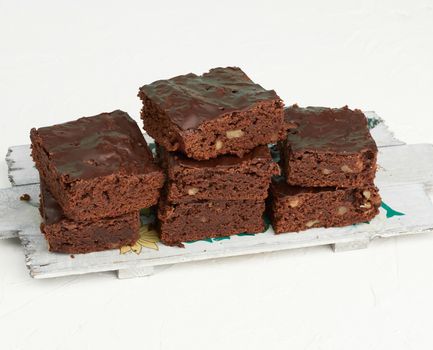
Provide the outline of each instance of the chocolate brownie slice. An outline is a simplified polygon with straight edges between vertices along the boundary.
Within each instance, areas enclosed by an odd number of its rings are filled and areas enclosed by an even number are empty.
[[[268,194],[268,190],[272,175],[279,175],[279,167],[272,159],[268,146],[258,146],[250,152],[241,157],[230,155],[223,155],[216,158],[201,161],[188,158],[180,153],[167,152],[162,146],[157,146],[157,153],[162,167],[166,172],[167,181],[166,185],[168,201],[174,203],[195,200],[264,200]]]
[[[41,194],[40,211],[43,218],[41,225],[41,229],[49,245],[49,250],[55,252],[74,254],[92,252],[118,248],[122,246],[134,244],[138,240],[140,223],[139,212],[128,213],[114,218],[105,218],[94,221],[85,220],[79,221],[74,221],[67,218],[58,204],[45,185],[41,181]]]
[[[268,202],[268,211],[271,218],[272,225],[276,233],[280,233],[300,231],[315,227],[334,227],[345,226],[357,223],[366,222],[372,219],[379,213],[378,209],[381,203],[381,199],[377,189],[373,184],[362,188],[355,188],[307,187],[292,186],[287,184],[283,177],[274,178],[270,187],[270,198]]]
[[[110,113],[103,113],[97,116],[81,118],[75,121],[31,130],[32,156],[43,180],[67,217],[76,221],[118,216],[157,204],[160,189],[163,185],[164,177],[162,170],[157,166],[138,126],[125,112],[115,111]]]
[[[377,147],[368,129],[366,117],[360,110],[350,110],[347,106],[339,109],[316,107],[301,108],[295,105],[285,110],[286,125],[289,123],[296,126],[288,131],[287,137],[280,145],[283,171],[289,184],[303,186],[365,187],[373,183],[376,171]]]
[[[213,158],[223,154],[234,154],[240,157],[257,146],[275,142],[283,138],[285,133],[285,128],[283,116],[283,103],[274,90],[266,90],[251,80],[241,69],[234,67],[226,68],[215,68],[200,76],[191,73],[166,80],[161,80],[141,87],[138,95],[143,102],[142,117],[145,129],[155,140],[169,151],[181,151],[189,157],[200,160]]]
[[[263,200],[259,201],[252,201],[246,200],[234,201],[216,200],[187,202],[176,204],[170,204],[165,199],[161,199],[159,204],[158,213],[160,238],[163,243],[169,245],[180,245],[185,242],[213,237],[221,237],[241,233],[259,233],[264,231],[263,213],[265,209],[265,204]]]

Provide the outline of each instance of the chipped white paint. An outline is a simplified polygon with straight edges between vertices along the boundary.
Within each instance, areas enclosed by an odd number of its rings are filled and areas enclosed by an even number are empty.
[[[379,169],[376,176],[375,182],[379,187],[387,184],[404,183],[420,183],[424,184],[430,188],[433,183],[433,144],[415,144],[413,145],[407,145],[392,147],[387,147],[379,148],[378,159]]]
[[[0,239],[18,235],[23,245],[27,265],[32,276],[36,278],[45,278],[104,271],[118,271],[118,278],[129,278],[153,274],[154,270],[177,263],[210,259],[322,245],[330,245],[337,251],[365,248],[374,238],[396,236],[406,234],[414,234],[433,231],[433,206],[429,196],[429,191],[433,177],[433,145],[407,145],[395,139],[384,124],[378,123],[372,132],[380,148],[377,181],[384,202],[394,209],[406,215],[386,218],[387,211],[382,208],[380,214],[368,224],[353,225],[348,227],[327,229],[317,228],[298,233],[275,235],[271,227],[265,233],[248,236],[232,236],[228,239],[186,243],[185,248],[169,247],[158,243],[159,251],[144,248],[139,256],[134,253],[120,254],[119,250],[115,250],[86,254],[77,254],[72,259],[70,255],[49,252],[44,238],[39,229],[40,218],[36,204],[39,192],[37,186],[24,184],[36,180],[32,170],[33,165],[30,159],[20,163],[19,169],[10,168],[10,174],[14,184],[19,186],[0,191]],[[10,147],[13,151],[8,155],[10,164],[19,164],[14,159],[14,153],[22,160],[28,156],[29,148],[22,147]],[[29,202],[20,201],[19,196],[27,192],[33,199]],[[27,174],[27,181],[23,174]]]
[[[394,134],[390,131],[388,127],[380,117],[373,111],[364,111],[364,113],[369,120],[376,124],[375,127],[370,130],[372,135],[375,140],[378,147],[385,147],[401,145],[405,144],[404,142],[395,138]]]
[[[18,237],[18,232],[26,230],[33,226],[41,220],[37,209],[39,201],[39,184],[31,184],[33,185],[18,186],[0,190],[0,239],[5,238]],[[20,198],[22,194],[28,194],[31,198],[29,202],[21,201]]]
[[[6,157],[6,161],[8,165],[8,173],[10,181],[13,186],[18,186],[30,184],[39,183],[39,175],[34,165],[30,154],[31,152],[30,145],[21,145],[9,147]]]

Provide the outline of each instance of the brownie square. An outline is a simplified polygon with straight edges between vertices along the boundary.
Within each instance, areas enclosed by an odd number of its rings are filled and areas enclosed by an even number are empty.
[[[270,199],[268,202],[268,210],[275,233],[293,232],[305,230],[314,227],[337,227],[370,221],[379,213],[378,209],[381,203],[381,199],[377,189],[373,184],[362,188],[304,187],[294,186],[288,185],[284,179],[280,177],[274,178],[270,187]]]
[[[45,237],[48,243],[50,251],[56,252],[73,254],[93,252],[117,248],[126,245],[134,244],[138,240],[140,224],[139,212],[128,213],[114,218],[105,218],[94,221],[87,220],[75,221],[67,218],[58,204],[45,185],[41,181],[41,194],[40,211],[43,218],[41,225],[41,230]]]
[[[206,239],[212,237],[220,237],[243,233],[259,233],[265,230],[263,215],[265,208],[265,204],[264,200],[258,201],[243,200],[235,201],[217,200],[186,202],[175,204],[169,203],[164,198],[159,202],[158,213],[158,222],[161,241],[167,245],[182,245],[183,242]]]
[[[169,151],[179,151],[191,158],[202,160],[216,157],[223,154],[234,154],[240,157],[257,146],[275,142],[283,138],[285,133],[282,102],[274,90],[266,90],[251,80],[240,68],[232,67],[211,69],[208,73],[198,76],[194,74],[181,75],[167,80],[160,80],[141,87],[138,95],[143,102],[142,117],[145,129],[155,140]]]
[[[162,167],[166,172],[167,181],[166,188],[168,201],[174,203],[196,200],[264,200],[268,195],[269,184],[273,175],[279,175],[279,167],[272,159],[268,146],[258,146],[250,152],[241,157],[230,155],[223,155],[216,158],[201,161],[188,158],[180,153],[167,152],[163,147],[158,145],[157,150],[158,158]]]
[[[286,125],[290,124],[295,127],[289,129],[287,137],[280,145],[283,171],[289,184],[303,186],[324,187],[328,186],[341,187],[364,187],[372,184],[376,173],[377,147],[368,129],[366,117],[360,110],[350,110],[347,106],[339,109],[316,107],[301,108],[295,105],[285,110]]]
[[[126,112],[115,111],[91,117],[86,117],[67,123],[31,130],[32,156],[43,180],[67,217],[77,221],[118,216],[157,204],[160,189],[163,185],[164,175],[161,169],[157,166],[140,130]]]

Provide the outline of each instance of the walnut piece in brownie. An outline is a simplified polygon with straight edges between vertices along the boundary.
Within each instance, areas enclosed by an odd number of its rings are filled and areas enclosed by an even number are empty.
[[[258,233],[263,232],[265,228],[263,219],[263,215],[265,208],[265,204],[264,200],[256,201],[242,200],[238,201],[214,200],[189,202],[174,204],[168,203],[164,198],[159,202],[158,215],[158,222],[161,241],[167,245],[180,245],[184,242],[199,240],[212,237],[222,237],[242,233]]]
[[[279,175],[279,167],[272,159],[268,146],[258,146],[250,152],[241,157],[230,155],[223,155],[213,159],[199,161],[189,158],[178,152],[167,152],[163,147],[158,145],[157,152],[161,167],[165,170],[167,179],[166,188],[168,201],[172,203],[199,200],[264,200],[268,195],[268,190],[272,175]]]
[[[301,108],[295,105],[285,110],[286,125],[290,124],[297,127],[289,129],[286,139],[279,144],[281,152],[282,165],[283,171],[289,184],[309,187],[310,186],[360,187],[367,186],[372,184],[376,173],[377,147],[369,132],[365,115],[359,110],[351,110],[346,107],[335,109],[320,107],[313,107]]]
[[[378,209],[381,203],[381,199],[377,188],[373,185],[369,185],[362,188],[303,187],[288,185],[283,177],[273,178],[270,188],[270,197],[268,203],[268,212],[275,232],[280,233],[300,231],[315,227],[334,227],[345,226],[357,223],[366,222],[372,219],[379,213]]]
[[[164,181],[164,175],[161,169],[157,166],[142,134],[136,123],[124,112],[118,110],[110,113],[103,113],[97,116],[81,118],[75,121],[31,130],[32,156],[42,179],[61,207],[65,215],[74,220],[87,220],[105,217],[113,217],[136,211],[156,204]]]
[[[191,73],[166,80],[159,80],[140,88],[138,95],[143,102],[142,116],[144,128],[155,140],[169,151],[179,151],[194,159],[202,160],[216,157],[223,154],[234,154],[240,157],[257,146],[275,142],[283,138],[285,133],[285,126],[283,116],[283,103],[274,90],[266,90],[251,80],[240,68],[232,67],[226,68],[215,68],[200,76]]]
[[[85,220],[79,221],[74,221],[67,218],[58,204],[45,185],[41,181],[41,194],[40,211],[43,218],[41,225],[41,229],[48,243],[50,251],[71,254],[86,253],[111,249],[118,248],[125,245],[132,245],[138,240],[140,223],[139,212],[128,213],[114,218],[105,218],[94,221]]]

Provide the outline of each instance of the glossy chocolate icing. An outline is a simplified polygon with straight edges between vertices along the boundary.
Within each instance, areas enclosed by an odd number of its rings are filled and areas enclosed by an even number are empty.
[[[161,147],[157,148],[159,153],[160,151],[161,157],[166,157],[167,158],[170,166],[179,166],[189,168],[227,168],[240,165],[244,162],[250,161],[254,159],[259,160],[271,161],[272,159],[269,148],[266,146],[258,146],[250,152],[246,154],[242,157],[238,157],[233,155],[224,155],[214,158],[207,160],[196,160],[189,158],[184,155],[180,153],[171,153],[167,152]]]
[[[38,135],[41,139],[42,146],[60,175],[64,177],[66,183],[79,179],[86,179],[113,174],[123,174],[127,175],[149,173],[158,169],[153,162],[153,158],[149,150],[142,134],[136,123],[127,113],[117,110],[110,113],[103,113],[96,116],[79,118],[78,120],[56,125],[32,130],[32,134]]]
[[[242,111],[252,108],[255,104],[265,101],[281,101],[274,90],[266,90],[259,85],[254,83],[240,68],[233,67],[211,69],[208,73],[198,76],[192,73],[175,77],[167,80],[159,80],[140,88],[140,92],[153,101],[160,109],[164,111],[173,123],[183,130],[193,129],[205,122],[219,117],[228,113]]]
[[[294,124],[296,127],[288,132],[287,140],[291,147],[292,151],[304,151],[350,153],[356,153],[365,150],[377,151],[377,147],[369,132],[365,115],[359,109],[351,110],[346,106],[342,108],[336,109],[321,107],[313,107],[301,108],[295,105],[285,109],[285,122]]]

